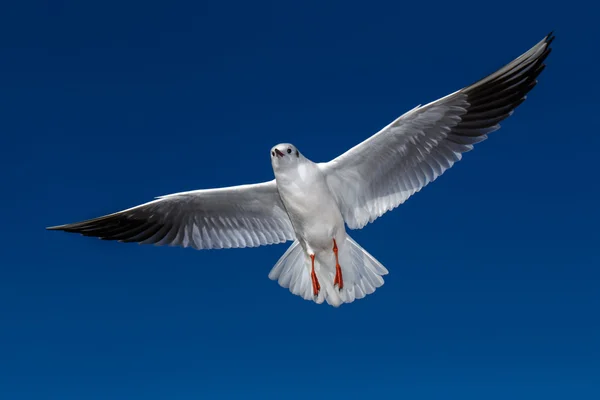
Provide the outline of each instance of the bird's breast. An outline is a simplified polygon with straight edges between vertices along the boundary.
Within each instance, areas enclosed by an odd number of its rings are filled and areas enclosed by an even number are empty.
[[[293,179],[284,179],[278,180],[278,186],[281,197],[298,237],[305,240],[316,247],[321,243],[326,246],[330,246],[333,237],[337,236],[338,232],[344,229],[344,222],[339,207],[328,186],[323,176],[318,171],[314,173],[306,173],[301,178],[300,174]]]

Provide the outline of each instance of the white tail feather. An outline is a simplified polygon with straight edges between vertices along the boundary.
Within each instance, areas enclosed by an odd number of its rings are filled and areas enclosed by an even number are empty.
[[[347,236],[345,243],[338,244],[339,250],[339,258],[344,283],[344,287],[341,291],[333,286],[335,263],[332,252],[328,255],[317,255],[317,262],[315,268],[321,287],[318,297],[313,297],[312,282],[310,275],[310,258],[305,254],[297,239],[282,256],[269,273],[269,278],[277,281],[283,287],[288,288],[293,293],[307,300],[312,300],[319,304],[325,301],[336,308],[343,303],[351,303],[356,299],[360,299],[373,292],[384,283],[382,276],[388,273],[387,269],[351,238]]]

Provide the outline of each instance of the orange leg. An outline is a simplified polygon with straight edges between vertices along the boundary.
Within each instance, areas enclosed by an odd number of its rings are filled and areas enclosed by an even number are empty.
[[[312,264],[311,275],[313,291],[313,295],[316,297],[319,293],[321,288],[317,277],[315,272],[314,265],[315,256],[314,254],[310,255],[310,256]]]
[[[343,281],[341,268],[339,264],[338,253],[338,249],[337,244],[335,239],[333,239],[333,251],[335,255],[336,263],[336,273],[334,281],[334,287],[337,283],[339,290],[343,289],[344,285]]]

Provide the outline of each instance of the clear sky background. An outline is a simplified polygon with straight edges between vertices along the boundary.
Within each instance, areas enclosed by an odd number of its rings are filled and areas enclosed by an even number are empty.
[[[598,74],[599,6],[575,1],[558,4],[512,1],[497,3],[338,1],[208,2],[76,1],[3,3],[0,12],[0,162],[2,171],[0,285],[0,399],[197,399],[220,398],[567,399],[600,399],[600,287]],[[78,221],[126,208],[171,192],[272,180],[268,150],[278,142],[292,142],[313,161],[327,161],[371,135],[410,108],[437,99],[492,72],[531,47],[553,29],[558,36],[538,86],[502,128],[431,185],[353,237],[390,270],[385,285],[373,295],[338,309],[302,300],[266,277],[288,245],[209,251],[115,243],[44,230],[46,226]]]

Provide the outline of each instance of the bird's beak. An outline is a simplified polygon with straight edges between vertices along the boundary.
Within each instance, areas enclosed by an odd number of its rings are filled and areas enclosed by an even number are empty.
[[[274,150],[278,157],[283,157],[284,155],[285,154],[280,151],[281,150],[276,149]]]

